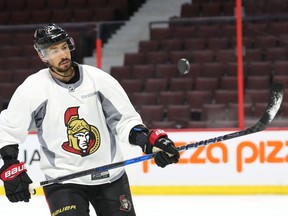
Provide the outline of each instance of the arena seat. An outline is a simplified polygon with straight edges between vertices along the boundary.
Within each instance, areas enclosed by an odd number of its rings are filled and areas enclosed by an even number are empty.
[[[213,62],[215,58],[215,55],[213,50],[193,50],[191,54],[191,62],[196,63],[202,63],[209,62]]]
[[[13,45],[14,42],[14,38],[13,33],[1,33],[0,36],[0,43],[1,47],[4,45]],[[1,12],[0,14],[0,23],[1,21]]]
[[[164,108],[166,108],[170,105],[183,105],[184,103],[185,97],[185,93],[180,91],[175,92],[173,91],[163,91],[159,93],[158,103],[164,106]]]
[[[274,61],[272,65],[273,74],[276,75],[287,75],[288,61]]]
[[[264,36],[260,35],[256,35],[255,38],[255,42],[254,44],[255,48],[265,49],[270,48],[276,47],[278,44],[278,38],[273,35]]]
[[[275,36],[281,36],[283,34],[287,33],[288,29],[287,31],[288,27],[288,22],[286,21],[282,22],[271,22],[269,28],[271,34]]]
[[[214,100],[216,104],[224,104],[228,105],[230,103],[237,103],[238,101],[238,91],[236,90],[217,90],[215,91]]]
[[[269,99],[270,91],[269,87],[268,89],[246,89],[245,91],[244,98],[244,102],[247,103],[255,103],[259,102],[264,103],[268,101]]]
[[[279,83],[283,84],[283,85],[285,88],[286,90],[288,87],[288,75],[286,74],[284,75],[274,75],[273,80],[274,83]]]
[[[248,63],[254,61],[263,61],[264,59],[263,55],[263,51],[260,49],[247,49],[244,51],[243,60],[244,62]]]
[[[229,103],[228,106],[228,119],[232,120],[238,120],[238,111],[239,107],[238,103]],[[252,118],[254,115],[254,106],[252,102],[248,102],[243,104],[245,119],[248,118]]]
[[[13,82],[9,82],[11,83],[0,83],[0,97],[5,101],[9,101],[15,91],[18,86],[18,84]]]
[[[143,89],[143,84],[142,80],[138,79],[122,79],[120,83],[124,89],[126,91],[131,94],[131,93],[136,92],[141,92]]]
[[[1,69],[0,72],[0,76],[1,78],[0,83],[6,83],[6,82],[8,83],[13,82],[13,72],[12,72],[9,70]]]
[[[247,79],[246,89],[259,89],[257,90],[264,89],[262,90],[266,89],[270,89],[271,84],[270,81],[270,77],[268,76],[264,76],[264,75],[262,76],[248,76]]]
[[[191,120],[190,119],[190,107],[189,105],[185,105],[181,104],[183,105],[168,105],[167,108],[167,120],[170,121],[174,121],[179,128],[181,128],[186,127],[187,121]]]
[[[186,39],[195,38],[197,34],[197,28],[194,26],[184,26],[186,27],[180,26],[176,26],[178,27],[174,27],[173,34],[173,38],[179,38]]]
[[[222,15],[222,3],[216,2],[210,2],[206,4],[202,4],[202,16],[207,17],[219,16]]]
[[[47,9],[47,10],[45,9],[43,10],[39,10],[41,11],[35,10],[31,11],[31,14],[30,23],[37,23],[35,24],[42,23],[49,23],[51,20],[51,14],[52,14],[51,10]]]
[[[191,3],[186,3],[181,6],[181,17],[186,18],[192,17],[196,17],[199,16],[200,12],[200,7],[201,5],[196,3],[190,4]]]
[[[149,64],[145,65],[133,65],[131,68],[131,78],[134,79],[141,79],[144,84],[146,79],[155,77],[155,69],[153,65],[148,65]]]
[[[236,51],[233,49],[218,49],[215,53],[215,60],[218,62],[226,63],[229,62],[236,62]]]
[[[97,8],[106,7],[108,3],[108,0],[96,0],[98,1],[92,0],[87,0],[87,7],[90,8]]]
[[[139,64],[137,65],[145,64],[146,62],[146,58],[145,53],[125,53],[124,60],[124,65],[135,65]]]
[[[1,6],[3,3],[2,9],[4,9],[8,11],[20,11],[24,10],[24,9],[26,5],[26,1],[20,0],[8,1],[4,1],[2,0],[1,2]]]
[[[16,57],[21,56],[22,52],[22,47],[20,46],[6,45],[2,45],[4,46],[1,46],[0,52],[0,56],[3,57],[9,56],[10,57]]]
[[[171,78],[170,83],[170,90],[173,91],[180,91],[185,92],[189,91],[193,89],[193,83],[192,79],[182,78]]]
[[[52,10],[52,8],[51,11],[52,11],[51,14],[51,21],[55,23],[64,22],[68,22],[70,21],[72,16],[72,12],[70,10],[57,8],[57,9]]]
[[[287,49],[284,47],[276,47],[272,48],[268,48],[265,50],[264,57],[266,61],[270,61],[272,62],[282,60],[288,60],[287,55]]]
[[[169,51],[168,54],[167,59],[170,64],[177,64],[179,60],[180,59],[184,58],[188,60],[192,59],[191,58],[190,55],[191,57],[191,51],[187,50],[181,50],[177,51]]]
[[[225,67],[223,63],[221,62],[212,62],[208,63],[204,63],[202,66],[202,71],[201,76],[206,77],[215,77],[220,79],[224,74],[225,71],[224,70]]]
[[[111,66],[110,75],[112,76],[117,80],[118,80],[120,83],[122,79],[128,79],[132,78],[131,75],[131,66],[113,66],[112,68]]]
[[[175,39],[166,39],[159,41],[160,50],[163,51],[178,51],[183,49],[183,44],[182,39],[178,39],[174,38]]]
[[[217,24],[211,25],[207,25],[203,24],[198,27],[197,36],[200,38],[207,38],[205,39],[212,37],[221,37],[222,35],[221,29],[219,25]]]
[[[165,91],[167,90],[168,86],[168,80],[164,78],[160,79],[161,78],[148,78],[145,80],[145,84],[144,91],[147,92],[153,92],[157,94],[160,92]]]
[[[140,41],[139,44],[139,52],[144,52],[157,51],[161,48],[159,48],[160,46],[158,40],[147,40],[143,41]]]
[[[150,40],[156,40],[171,39],[173,34],[173,30],[170,28],[154,28],[150,30]]]
[[[227,108],[226,104],[203,104],[202,111],[202,119],[207,121],[226,120],[227,116],[226,109]]]
[[[67,1],[68,0],[59,0],[55,1],[53,0],[49,0],[51,1],[47,1],[46,8],[49,9],[53,10],[57,9],[59,10],[65,8]]]
[[[146,52],[146,61],[145,63],[153,65],[162,64],[167,64],[168,62],[168,53],[166,52],[150,51],[152,52]]]
[[[110,7],[106,7],[102,8],[95,8],[94,13],[93,21],[112,21],[114,20],[116,16],[116,12],[114,8]]]
[[[18,83],[16,84],[21,84],[28,76],[36,72],[36,70],[28,69],[16,69],[15,71],[14,69],[13,78],[13,82]]]
[[[183,49],[188,50],[202,50],[206,48],[206,40],[203,38],[188,38],[184,40],[184,42]]]
[[[223,49],[229,49],[230,47],[230,42],[229,38],[225,37],[211,37],[207,39],[207,48],[210,49],[214,50]]]
[[[212,91],[208,91],[204,90],[203,91],[199,90],[194,90],[192,91],[188,91],[186,94],[186,102],[189,106],[190,104],[191,110],[203,111],[202,110],[202,105],[204,104],[208,104],[213,102],[213,95]]]
[[[5,58],[6,62],[6,68],[9,69],[15,69],[19,68],[20,65],[22,69],[26,68],[25,69],[30,67],[30,59],[28,58],[24,58],[20,56],[15,56],[13,57]]]
[[[73,21],[76,22],[82,22],[87,21],[85,22],[93,20],[94,14],[94,9],[92,8],[79,8],[78,10],[78,7],[76,11],[75,9],[73,12]]]
[[[223,76],[220,80],[219,85],[219,89],[226,90],[237,90],[238,88],[238,80],[237,76]]]
[[[31,15],[29,11],[25,11],[25,10],[23,11],[11,11],[11,14],[9,20],[9,24],[16,25],[25,24],[29,23],[31,18],[30,15]]]
[[[253,61],[249,63],[248,67],[248,71],[247,75],[250,76],[258,76],[269,77],[272,75],[271,71],[271,66],[272,68],[271,62],[263,62]]]
[[[77,8],[78,11],[78,9],[87,8],[86,6],[87,4],[87,0],[67,0],[66,4],[70,6],[69,7],[73,8]]]
[[[178,70],[176,65],[174,64],[156,64],[155,67],[155,77],[158,78],[164,78],[170,81],[170,79],[178,76]]]
[[[46,0],[27,0],[26,3],[25,8],[26,6],[26,10],[30,11],[39,10],[44,10],[46,6]]]
[[[151,92],[134,92],[133,94],[132,92],[132,96],[131,100],[132,104],[136,107],[136,110],[140,110],[142,105],[156,105],[157,103],[157,95]]]
[[[195,81],[195,90],[201,90],[212,91],[216,90],[219,86],[219,79],[215,77],[197,77]]]
[[[140,114],[144,122],[144,123],[147,127],[151,127],[152,122],[155,121],[163,121],[164,119],[164,106],[162,105],[142,105],[139,110],[140,112]]]

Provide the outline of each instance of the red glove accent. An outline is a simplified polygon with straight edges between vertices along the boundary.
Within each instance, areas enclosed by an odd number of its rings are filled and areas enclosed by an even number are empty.
[[[156,141],[157,140],[162,137],[168,137],[167,133],[163,130],[161,129],[156,129],[152,131],[149,137],[149,140],[150,144],[154,145]]]
[[[24,162],[22,162],[20,163],[14,164],[10,166],[5,170],[2,172],[0,178],[4,181],[8,181],[13,180],[22,173],[27,171],[24,165]]]

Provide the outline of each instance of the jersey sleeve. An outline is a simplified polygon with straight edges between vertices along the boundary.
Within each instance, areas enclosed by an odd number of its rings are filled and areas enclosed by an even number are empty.
[[[28,131],[31,121],[30,102],[28,98],[24,96],[21,92],[22,90],[21,85],[15,92],[12,97],[9,104],[7,109],[3,110],[0,115],[0,148],[1,148],[7,145],[15,144],[19,144],[23,142],[26,138],[28,134]]]
[[[102,104],[103,111],[106,118],[106,122],[108,126],[113,133],[118,136],[119,140],[126,143],[129,143],[129,134],[132,128],[137,125],[143,124],[142,120],[139,114],[131,103],[126,93],[122,87],[117,80],[112,77],[108,77],[109,81],[107,80],[108,85],[101,89],[99,93],[100,100]]]

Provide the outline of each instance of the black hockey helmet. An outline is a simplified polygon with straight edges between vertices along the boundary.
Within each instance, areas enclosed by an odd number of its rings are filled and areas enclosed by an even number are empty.
[[[36,29],[35,33],[34,34],[34,48],[35,48],[37,52],[41,52],[50,46],[54,44],[62,41],[66,41],[68,44],[70,51],[74,50],[75,48],[74,42],[73,40],[64,29],[53,23],[51,23],[46,26]]]

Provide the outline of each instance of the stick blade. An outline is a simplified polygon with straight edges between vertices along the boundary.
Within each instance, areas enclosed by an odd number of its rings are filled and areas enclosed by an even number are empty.
[[[284,88],[282,84],[278,83],[274,83],[271,88],[271,92],[270,99],[265,112],[259,121],[257,125],[260,127],[259,130],[261,127],[265,127],[262,130],[264,129],[271,123],[278,112],[279,109],[282,103],[284,94]],[[261,123],[263,124],[260,124]]]

